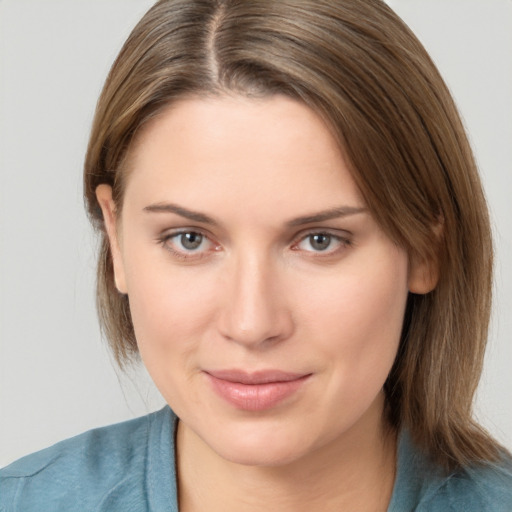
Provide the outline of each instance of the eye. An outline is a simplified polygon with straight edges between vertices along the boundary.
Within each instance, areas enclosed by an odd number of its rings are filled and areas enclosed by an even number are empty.
[[[347,238],[327,232],[318,232],[314,233],[311,233],[300,239],[293,247],[295,250],[299,250],[311,253],[323,253],[327,255],[335,253],[350,245],[350,241]]]
[[[307,239],[309,244],[314,250],[319,251],[324,251],[328,249],[332,241],[332,237],[328,234],[319,233],[319,234],[309,235]]]
[[[178,238],[179,242],[183,248],[189,251],[193,251],[199,248],[203,242],[203,237],[200,233],[192,232],[188,232],[186,233],[182,233],[175,236]]]
[[[193,258],[197,259],[207,256],[209,252],[217,250],[218,248],[207,236],[197,231],[191,230],[182,230],[178,232],[168,233],[158,240],[160,244],[174,256],[179,259],[189,259]]]

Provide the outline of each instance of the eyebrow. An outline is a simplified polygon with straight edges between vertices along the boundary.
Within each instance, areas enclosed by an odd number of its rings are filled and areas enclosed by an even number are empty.
[[[296,218],[286,222],[287,227],[294,227],[312,223],[320,222],[367,212],[367,208],[363,207],[342,206],[329,209],[312,214]],[[196,222],[216,226],[220,224],[211,217],[201,212],[193,211],[178,205],[170,203],[158,203],[144,207],[144,211],[152,213],[172,213]]]
[[[212,218],[205,214],[187,209],[183,207],[174,204],[166,203],[158,203],[144,207],[143,211],[154,213],[173,213],[193,221],[211,225],[218,225],[218,223]]]
[[[363,207],[342,206],[340,207],[331,208],[314,214],[298,217],[287,222],[287,226],[294,227],[307,224],[320,222],[349,216],[367,212],[367,208]]]

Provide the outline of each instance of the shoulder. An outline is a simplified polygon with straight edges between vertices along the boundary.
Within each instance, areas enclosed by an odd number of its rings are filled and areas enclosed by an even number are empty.
[[[50,447],[21,458],[0,471],[1,478],[12,478],[31,477],[57,464],[67,467],[83,466],[84,461],[88,464],[94,464],[96,470],[108,464],[122,464],[123,460],[130,456],[130,452],[141,450],[141,445],[132,441],[145,436],[148,428],[149,415],[136,419],[117,424],[91,430],[84,433],[58,443]],[[105,448],[108,448],[109,458],[105,458]]]
[[[445,510],[439,507],[444,504],[446,510],[471,512],[475,511],[512,512],[512,460],[505,455],[500,463],[482,465],[461,469],[450,475],[439,485],[435,486],[435,490],[424,502],[433,510]]]
[[[484,464],[463,468],[448,474],[429,460],[412,442],[407,432],[401,432],[399,441],[397,475],[392,499],[388,512],[410,511],[425,512],[479,512],[483,511],[496,512],[512,512],[512,461],[508,454],[504,454],[500,462],[495,464]]]
[[[144,487],[147,464],[151,454],[150,438],[152,431],[158,438],[163,430],[171,430],[172,414],[167,407],[159,411],[143,417],[110,426],[92,430],[25,457],[0,470],[0,510],[93,510],[103,510],[99,504],[109,502],[114,494],[119,493],[121,488],[134,500],[142,499],[146,491]],[[128,510],[144,510],[143,506],[137,506]],[[169,445],[172,440],[170,433],[167,437]]]

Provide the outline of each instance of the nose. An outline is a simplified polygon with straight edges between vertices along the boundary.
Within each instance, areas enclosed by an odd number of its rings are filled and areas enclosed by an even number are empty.
[[[221,284],[224,291],[222,295],[222,304],[219,319],[219,330],[223,337],[233,342],[255,349],[260,349],[287,338],[292,334],[294,328],[292,315],[286,303],[286,295],[278,265],[274,265],[265,258],[260,258],[253,254],[238,258],[235,264],[226,270],[225,282]]]

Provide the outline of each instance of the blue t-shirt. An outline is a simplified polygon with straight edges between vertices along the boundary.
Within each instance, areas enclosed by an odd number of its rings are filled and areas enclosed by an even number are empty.
[[[163,512],[178,512],[175,464],[174,434],[177,419],[168,406],[159,411],[137,419],[90,431],[18,460],[0,471],[0,512],[47,512],[53,511],[79,512],[98,511],[140,512],[144,511]],[[463,470],[447,476],[431,464],[413,446],[405,432],[399,438],[397,475],[389,512],[459,511],[464,512],[512,512],[512,462],[505,460],[502,465]]]

